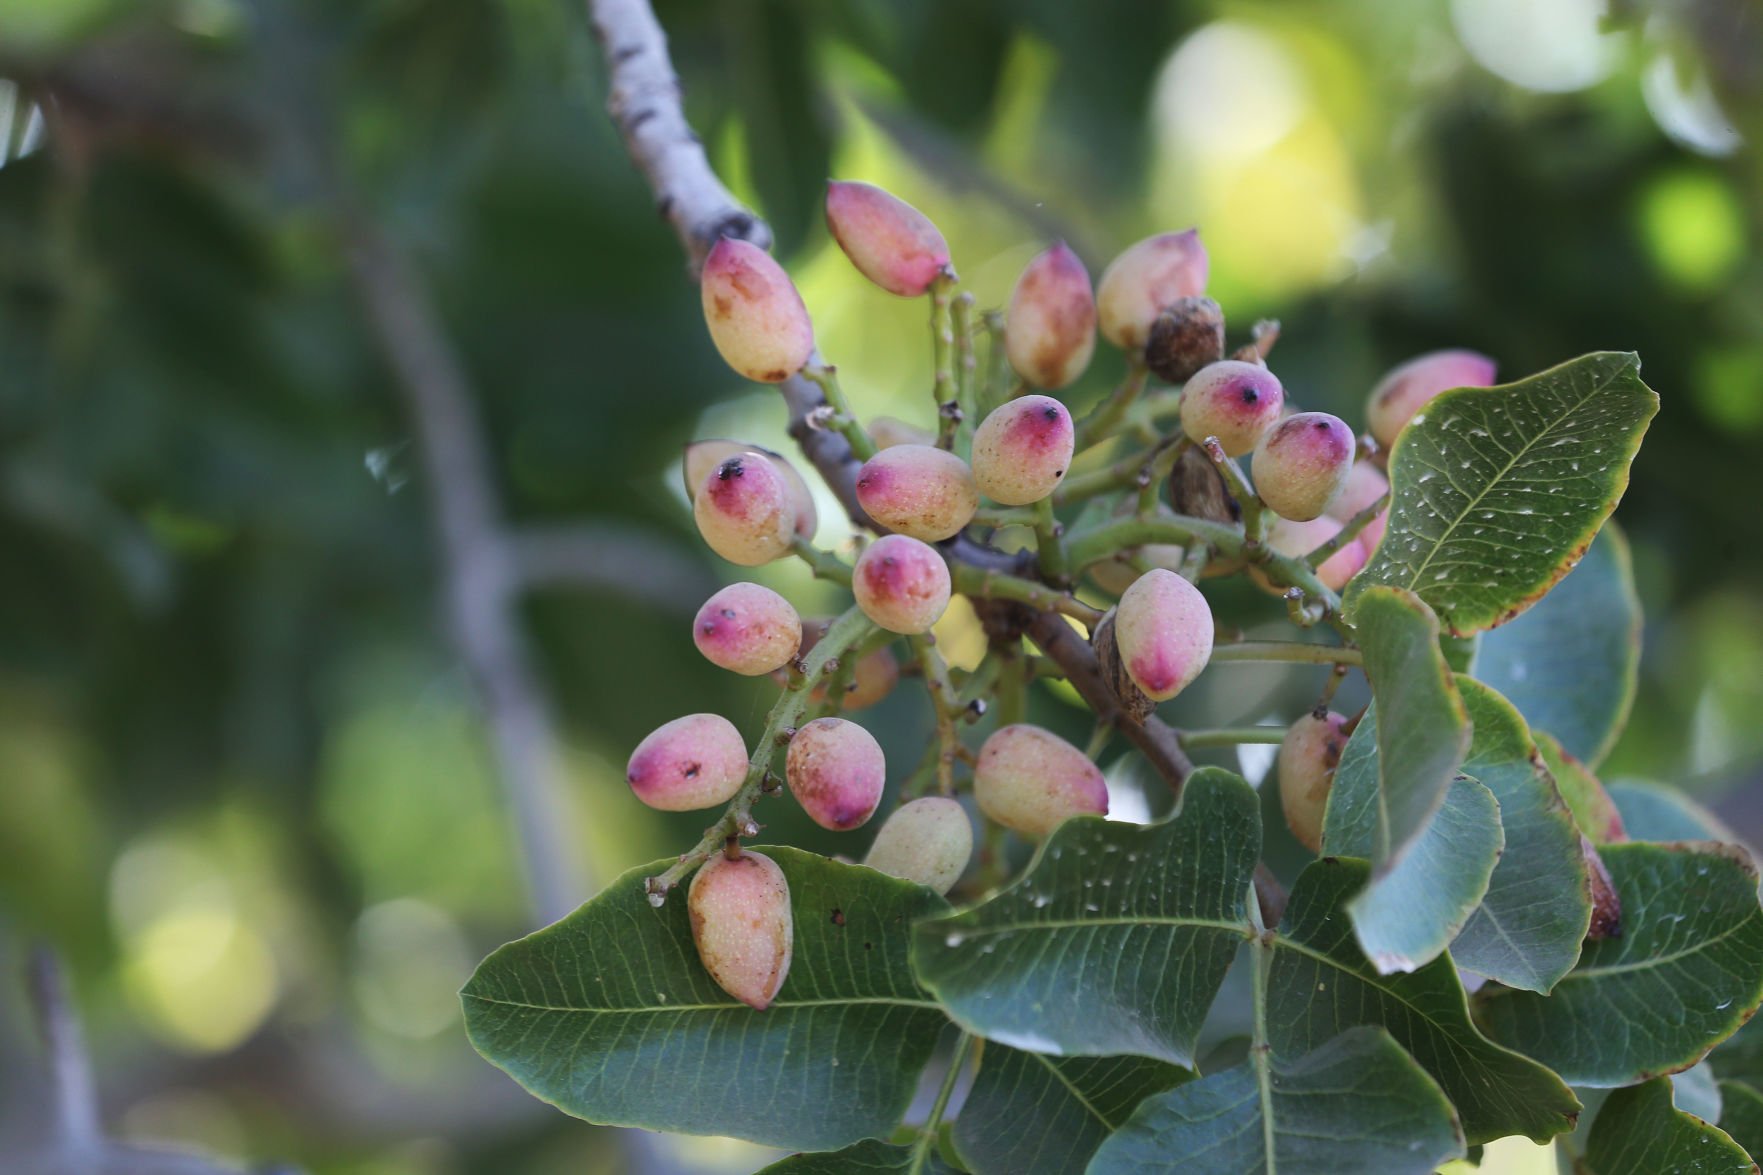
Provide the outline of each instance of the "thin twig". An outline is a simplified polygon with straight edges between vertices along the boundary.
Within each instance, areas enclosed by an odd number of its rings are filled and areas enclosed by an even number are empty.
[[[40,945],[32,950],[29,961],[29,986],[35,1014],[40,1029],[50,1079],[48,1085],[54,1116],[54,1136],[59,1147],[68,1153],[88,1153],[103,1146],[94,1082],[79,1020],[73,1008],[59,959],[49,947]]]
[[[528,589],[555,586],[588,588],[615,593],[648,605],[686,612],[694,611],[716,587],[713,577],[697,562],[673,544],[639,528],[605,523],[587,523],[520,527],[508,537],[521,584]]]

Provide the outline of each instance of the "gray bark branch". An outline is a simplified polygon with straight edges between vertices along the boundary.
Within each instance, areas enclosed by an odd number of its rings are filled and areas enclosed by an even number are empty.
[[[443,563],[443,589],[450,628],[484,706],[502,782],[513,819],[533,909],[542,922],[556,921],[578,905],[582,881],[567,838],[559,744],[549,703],[534,674],[516,612],[523,581],[505,529],[481,424],[463,367],[443,331],[421,283],[378,228],[357,217],[348,224],[350,271],[406,406],[422,465]]]

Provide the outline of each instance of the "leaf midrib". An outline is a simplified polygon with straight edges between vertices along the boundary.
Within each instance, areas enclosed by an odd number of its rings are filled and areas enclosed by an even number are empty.
[[[967,929],[954,922],[950,933],[959,933],[965,939],[1004,933],[1114,926],[1173,926],[1189,928],[1223,930],[1248,938],[1253,937],[1253,931],[1247,921],[1233,922],[1208,919],[1159,916],[1135,917],[1115,917],[1083,919],[1063,919],[1041,922],[997,924]]]
[[[1113,1122],[1098,1110],[1068,1077],[1042,1054],[1027,1052],[1026,1055],[1031,1057],[1048,1070],[1069,1092],[1072,1097],[1088,1112],[1111,1132],[1118,1128],[1118,1124]]]
[[[1632,369],[1630,364],[1625,363],[1524,444],[1461,512],[1448,525],[1404,586],[1413,591],[1422,575],[1437,554],[1447,543],[1458,526],[1470,516],[1489,492],[1523,459],[1536,444],[1549,435],[1576,411],[1613,384],[1622,373]]]
[[[1754,917],[1748,916],[1715,936],[1664,956],[1594,967],[1579,968],[1569,972],[1561,979],[1557,987],[1570,981],[1592,979],[1635,972],[1668,965],[1682,959],[1703,953],[1749,926],[1754,921]]]

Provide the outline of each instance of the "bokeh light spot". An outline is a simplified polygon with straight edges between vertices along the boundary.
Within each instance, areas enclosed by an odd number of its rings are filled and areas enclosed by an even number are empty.
[[[1587,88],[1604,79],[1618,62],[1619,39],[1600,28],[1605,11],[1603,0],[1452,0],[1452,22],[1465,49],[1485,69],[1516,85],[1543,92],[1568,92]]]

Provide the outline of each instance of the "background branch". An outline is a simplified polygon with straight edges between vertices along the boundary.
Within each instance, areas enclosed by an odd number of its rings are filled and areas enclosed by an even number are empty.
[[[485,707],[503,786],[514,820],[534,913],[546,924],[560,918],[576,906],[583,881],[567,841],[558,742],[547,700],[534,675],[515,611],[523,579],[505,529],[483,432],[460,359],[455,355],[420,282],[377,227],[358,215],[345,219],[351,273],[378,342],[395,376],[415,437],[441,550],[445,601],[452,633]]]
[[[507,539],[521,586],[529,590],[548,587],[575,587],[606,591],[679,612],[694,612],[717,585],[702,565],[671,543],[636,527],[596,522],[572,524],[526,525],[514,529]]]
[[[55,1137],[62,1148],[71,1154],[89,1153],[102,1146],[96,1094],[79,1020],[72,1007],[59,959],[47,946],[33,947],[28,964],[28,982],[33,1008],[42,1039],[49,1079],[47,1086],[53,1109]]]

